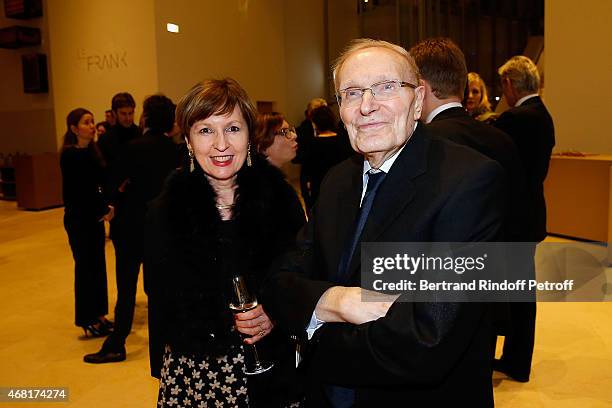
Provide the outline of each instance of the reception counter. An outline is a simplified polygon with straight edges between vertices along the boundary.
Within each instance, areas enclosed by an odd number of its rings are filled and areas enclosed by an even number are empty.
[[[61,172],[59,162],[59,153],[54,152],[52,153],[43,153],[31,155],[21,155],[17,161],[15,168],[17,205],[20,208],[31,210],[40,210],[59,206],[63,205],[62,194],[62,185]]]
[[[612,242],[612,155],[595,155],[579,157],[552,155],[548,175],[544,184],[544,188],[547,208],[547,233],[582,239],[603,242]]]

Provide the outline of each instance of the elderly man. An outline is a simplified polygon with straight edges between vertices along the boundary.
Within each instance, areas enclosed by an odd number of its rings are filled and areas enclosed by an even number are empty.
[[[508,103],[512,108],[503,113],[495,123],[496,127],[508,134],[514,141],[518,149],[525,170],[530,204],[536,215],[536,219],[531,228],[530,240],[534,242],[541,242],[546,237],[546,209],[543,191],[543,183],[547,175],[551,152],[555,144],[554,129],[552,118],[538,94],[540,86],[540,78],[537,67],[527,56],[514,56],[498,69],[501,80],[503,93]]]
[[[307,395],[308,406],[321,407],[461,406],[486,407],[493,405],[490,358],[493,344],[487,307],[474,303],[411,303],[403,295],[393,303],[361,302],[360,275],[360,242],[459,242],[496,240],[499,236],[501,221],[501,169],[498,164],[468,148],[429,136],[425,127],[416,123],[422,114],[424,92],[414,60],[403,48],[383,41],[355,40],[340,57],[334,68],[334,80],[342,119],[348,130],[352,147],[359,154],[331,169],[322,185],[320,196],[303,236],[301,248],[270,281],[266,293],[268,310],[279,323],[291,330],[308,332],[311,347],[304,363],[309,375]]]
[[[536,243],[541,242],[546,237],[546,210],[543,187],[548,170],[551,152],[555,144],[553,120],[539,96],[540,78],[537,67],[527,56],[514,56],[498,69],[501,80],[503,93],[508,103],[512,108],[503,113],[495,123],[496,127],[508,134],[515,141],[525,172],[526,187],[525,203],[533,217],[527,231],[527,240]],[[535,334],[536,303],[512,303],[510,309],[510,320],[505,339],[502,358],[495,362],[494,368],[521,382],[528,382],[530,374]]]

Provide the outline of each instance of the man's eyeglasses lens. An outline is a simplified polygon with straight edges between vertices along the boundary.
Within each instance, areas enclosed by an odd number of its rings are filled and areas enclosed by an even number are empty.
[[[394,80],[389,81],[383,81],[372,85],[368,88],[364,88],[352,87],[341,90],[339,90],[339,105],[344,106],[353,106],[360,103],[366,90],[370,90],[375,100],[382,101],[389,100],[398,96],[401,88],[404,87],[416,88],[415,85],[405,82]]]
[[[295,127],[291,127],[287,128],[282,128],[275,132],[275,135],[279,135],[289,139],[292,135],[296,133],[296,131]]]

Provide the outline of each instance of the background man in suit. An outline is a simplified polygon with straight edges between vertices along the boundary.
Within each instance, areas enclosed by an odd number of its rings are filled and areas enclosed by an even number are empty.
[[[322,106],[327,106],[327,101],[322,98],[313,98],[307,103],[307,108],[304,112],[305,118],[296,129],[298,146],[296,156],[291,163],[301,164],[300,173],[300,190],[307,212],[309,213],[314,203],[310,193],[310,187],[308,186],[309,166],[311,160],[311,146],[316,134],[312,118],[312,114],[314,110]]]
[[[492,332],[487,308],[478,303],[409,303],[407,293],[394,302],[361,302],[360,275],[360,242],[463,242],[496,240],[499,236],[502,219],[499,165],[471,149],[430,136],[424,126],[416,124],[422,113],[424,91],[413,58],[402,48],[385,41],[355,40],[335,64],[334,77],[342,119],[348,130],[352,147],[359,154],[331,169],[322,185],[320,196],[303,236],[298,254],[287,259],[283,268],[271,278],[264,297],[270,314],[289,330],[309,332],[311,350],[305,362],[308,372],[308,405],[316,407],[445,406],[449,404],[476,407],[493,406],[491,375]]]
[[[438,136],[469,147],[496,161],[504,168],[506,175],[506,188],[505,195],[506,209],[503,240],[509,242],[522,242],[531,240],[529,233],[533,221],[524,204],[525,194],[525,175],[515,144],[508,135],[492,126],[476,120],[469,115],[460,103],[467,82],[467,68],[464,55],[457,45],[448,38],[435,38],[422,41],[411,48],[410,53],[414,58],[422,76],[425,92],[423,114],[430,130]],[[509,319],[510,308],[515,308],[507,303],[495,303],[493,307],[495,311],[495,323],[501,333],[508,333]],[[510,274],[518,270],[511,267],[508,270]],[[518,261],[517,267],[526,267]],[[511,256],[507,263],[511,264],[513,260]],[[533,263],[526,266],[533,269]]]
[[[525,171],[526,187],[525,202],[533,216],[527,231],[527,241],[534,242],[533,249],[535,254],[535,244],[544,240],[546,233],[546,208],[543,190],[543,183],[547,175],[551,152],[555,144],[553,120],[538,94],[540,85],[540,78],[536,65],[526,56],[515,56],[508,60],[498,71],[501,78],[503,92],[511,109],[503,113],[495,123],[496,127],[508,134],[515,142]],[[535,333],[536,303],[512,303],[510,309],[510,324],[509,331],[506,335],[502,358],[495,362],[494,368],[498,371],[503,372],[518,381],[525,382],[529,380]]]
[[[435,38],[421,41],[409,50],[420,71],[425,92],[422,117],[430,130],[438,136],[469,147],[498,162],[505,170],[507,183],[506,200],[508,204],[504,232],[504,240],[510,242],[529,241],[525,226],[531,225],[531,221],[526,219],[530,214],[525,211],[523,203],[525,191],[524,173],[516,146],[508,135],[492,126],[474,119],[468,114],[461,104],[467,80],[467,68],[463,51],[449,38]]]
[[[147,203],[158,195],[168,174],[178,166],[178,150],[166,133],[171,131],[174,125],[175,105],[170,99],[163,95],[153,95],[144,100],[143,107],[143,118],[144,128],[143,135],[128,142],[122,150],[112,169],[110,186],[116,195],[121,194],[121,204],[117,207],[113,235],[116,259],[117,300],[115,308],[115,324],[114,331],[105,341],[99,352],[85,355],[84,361],[90,363],[105,363],[125,360],[126,356],[125,343],[132,327],[135,305],[138,276],[144,254],[144,228]],[[145,290],[148,294],[147,280],[145,275]]]
[[[124,91],[113,96],[111,104],[115,119],[115,123],[105,134],[100,137],[98,144],[105,160],[107,165],[112,168],[118,158],[121,154],[123,148],[128,142],[140,136],[140,129],[134,123],[135,102],[131,94]]]
[[[110,126],[114,126],[116,123],[116,116],[113,110],[111,109],[109,109],[105,111],[105,120]]]

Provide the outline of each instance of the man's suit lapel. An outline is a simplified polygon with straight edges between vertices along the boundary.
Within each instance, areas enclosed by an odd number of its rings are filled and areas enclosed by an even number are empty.
[[[334,253],[338,255],[335,264],[338,265],[343,252],[353,233],[358,213],[362,191],[363,179],[363,156],[359,155],[355,155],[349,159],[353,162],[354,168],[348,181],[337,188],[337,209],[334,213],[337,219],[335,231],[335,244],[337,247]]]
[[[366,223],[357,248],[350,263],[349,268],[351,275],[355,274],[360,262],[360,248],[361,242],[374,242],[395,222],[397,218],[413,200],[416,195],[413,179],[426,171],[427,159],[427,153],[429,142],[423,125],[420,123],[403,150],[397,158],[381,185],[374,200],[373,206]]]

